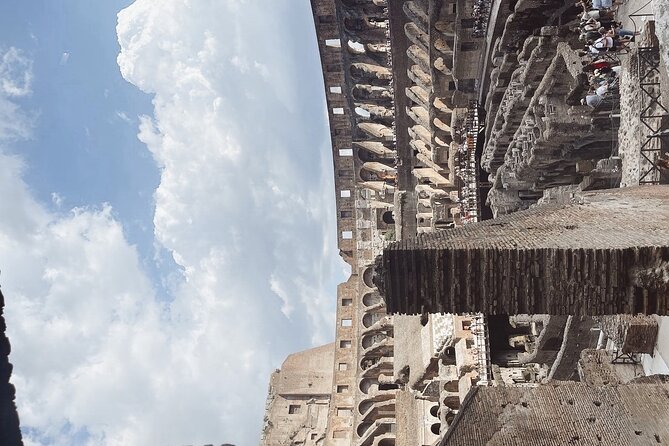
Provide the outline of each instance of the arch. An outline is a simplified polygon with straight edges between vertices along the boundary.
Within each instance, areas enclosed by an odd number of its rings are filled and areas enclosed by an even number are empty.
[[[369,288],[375,288],[375,286],[373,282],[374,272],[374,271],[373,267],[369,266],[370,267],[367,267],[363,273],[363,283]]]
[[[351,76],[355,79],[366,79],[382,81],[385,85],[392,79],[392,72],[386,67],[378,65],[359,62],[357,62],[350,65],[349,71]]]
[[[368,138],[373,139],[378,139],[384,141],[392,142],[394,135],[392,128],[380,123],[374,122],[361,122],[356,125],[357,130],[364,133]]]
[[[391,438],[384,438],[379,441],[378,446],[395,446],[395,439]]]
[[[457,393],[459,390],[459,381],[457,380],[453,380],[445,382],[443,387],[445,391]]]
[[[347,48],[351,53],[356,54],[365,54],[366,50],[365,45],[359,42],[351,40],[348,40],[347,44]]]
[[[435,423],[433,424],[432,424],[430,429],[433,434],[438,435],[439,435],[441,427],[441,424],[439,423]]]
[[[368,422],[364,422],[366,423],[361,423],[358,427],[356,431],[359,437],[362,437],[365,433],[372,425],[374,423]]]
[[[369,328],[377,322],[382,319],[386,316],[384,313],[376,312],[371,312],[373,313],[368,313],[364,315],[362,319],[362,323],[365,328]]]
[[[395,224],[394,216],[392,211],[387,211],[382,214],[382,221],[387,224]]]
[[[433,405],[430,409],[430,413],[433,417],[438,418],[439,418],[439,405]]]
[[[355,100],[360,101],[374,100],[381,101],[388,101],[392,100],[392,95],[390,91],[385,87],[377,86],[366,84],[356,84],[352,89],[352,95]]]
[[[451,396],[446,396],[443,401],[445,406],[446,406],[453,410],[458,410],[460,407],[460,399],[458,395],[449,395]]]
[[[361,343],[362,347],[366,349],[377,343],[381,342],[388,337],[383,333],[374,333],[376,334],[372,334],[363,336]]]
[[[359,174],[360,178],[364,181],[374,181],[379,179],[379,177],[373,172],[371,172],[365,169],[361,169]]]
[[[363,378],[360,383],[359,386],[360,391],[365,394],[368,394],[369,390],[374,386],[377,384],[375,380],[367,378]]]
[[[367,150],[359,150],[358,153],[358,158],[363,162],[375,161],[380,158],[375,154]]]
[[[358,408],[359,414],[362,415],[368,411],[369,409],[374,403],[374,401],[370,400],[364,400],[359,404]]]
[[[377,364],[380,360],[380,358],[376,357],[363,357],[363,358],[360,362],[360,366],[362,370],[365,370]]]
[[[375,293],[366,293],[363,297],[362,301],[364,306],[369,307],[380,303],[383,301],[380,295],[379,294],[374,292]]]
[[[371,113],[369,111],[362,107],[356,107],[355,110],[356,115],[357,115],[364,118],[369,118],[371,117]]]

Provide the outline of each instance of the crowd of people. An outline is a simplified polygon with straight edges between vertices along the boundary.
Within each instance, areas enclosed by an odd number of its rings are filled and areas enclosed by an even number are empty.
[[[489,18],[490,14],[490,0],[476,0],[473,8],[472,17],[474,19],[474,23],[472,33],[473,37],[481,37],[485,36],[487,28]]]
[[[460,212],[463,223],[477,220],[478,214],[478,191],[476,178],[477,172],[477,164],[475,158],[468,147],[473,146],[469,140],[468,143],[462,144],[458,149],[456,156],[455,175],[461,179],[463,184],[459,192],[459,196]]]
[[[587,87],[581,104],[596,108],[608,99],[617,94],[619,73],[621,68],[619,60],[615,55],[626,49],[627,45],[633,40],[636,33],[622,28],[621,24],[615,20],[615,13],[612,0],[592,0],[592,4],[585,0],[582,0],[575,5],[582,7],[583,11],[577,31],[580,33],[579,38],[585,45],[583,50],[578,52],[582,59],[583,72],[587,78]]]

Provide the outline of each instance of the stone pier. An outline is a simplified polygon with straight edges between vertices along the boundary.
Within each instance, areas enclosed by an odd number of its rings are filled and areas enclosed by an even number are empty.
[[[389,245],[377,262],[376,282],[382,290],[390,313],[416,314],[427,313],[544,314],[604,315],[609,314],[669,314],[669,186],[652,186],[573,194],[570,198],[498,218],[450,230],[426,234]]]

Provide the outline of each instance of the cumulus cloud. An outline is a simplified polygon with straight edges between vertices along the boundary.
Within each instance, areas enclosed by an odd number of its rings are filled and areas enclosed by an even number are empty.
[[[18,97],[25,96],[31,93],[32,75],[32,60],[24,55],[21,50],[11,46],[0,58],[0,89],[5,95],[9,96]]]
[[[125,112],[121,111],[116,111],[115,113],[117,117],[127,124],[131,124],[133,123],[131,119]]]
[[[0,201],[0,212],[7,217],[0,224],[0,261],[18,393],[17,400],[28,444],[169,445],[229,442],[244,445],[258,443],[269,374],[289,352],[330,341],[334,333],[335,284],[343,278],[343,266],[337,255],[330,152],[322,109],[321,79],[316,56],[305,62],[304,54],[317,54],[308,4],[285,1],[247,1],[242,8],[235,1],[209,0],[138,0],[118,14],[119,66],[125,79],[153,96],[154,113],[140,118],[138,138],[145,143],[162,174],[155,196],[154,234],[157,248],[171,254],[180,270],[169,278],[173,292],[170,301],[159,300],[134,246],[129,244],[111,206],[101,203],[54,214],[33,199],[22,178],[23,160],[0,152],[0,186],[10,199]],[[17,51],[2,87],[7,97],[18,97],[30,84],[30,66]],[[16,130],[7,133],[15,138],[29,135]]]
[[[18,140],[27,138],[31,135],[32,119],[22,111],[14,101],[18,98],[30,95],[32,91],[32,60],[26,57],[21,50],[13,47],[3,51],[0,47],[0,142],[11,140]]]

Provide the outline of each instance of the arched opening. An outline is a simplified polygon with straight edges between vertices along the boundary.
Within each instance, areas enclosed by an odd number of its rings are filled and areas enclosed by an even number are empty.
[[[392,99],[392,95],[389,90],[383,87],[363,84],[358,84],[353,87],[352,91],[352,95],[356,100],[361,101],[365,101],[374,100],[386,102],[390,101]]]
[[[456,365],[456,360],[455,355],[444,355],[441,360],[443,366],[448,366]]]
[[[348,48],[351,53],[356,54],[364,54],[365,52],[365,47],[362,43],[350,40],[348,42]]]
[[[360,178],[364,181],[374,181],[379,179],[379,178],[376,173],[370,171],[366,169],[361,169],[360,172]]]
[[[381,333],[377,333],[372,335],[367,335],[362,338],[362,346],[366,349],[377,343],[381,342],[387,337],[385,334]]]
[[[390,438],[384,438],[377,444],[380,446],[395,446],[395,440]]]
[[[440,423],[436,423],[432,424],[430,429],[433,434],[438,435],[440,431],[441,425]]]
[[[447,381],[444,385],[444,389],[445,391],[457,393],[459,390],[459,381],[457,380],[450,380],[452,381]]]
[[[373,312],[375,313],[368,313],[363,316],[362,321],[364,327],[367,328],[371,327],[373,325],[384,317],[386,317],[384,313]]]
[[[375,286],[373,282],[374,271],[373,267],[369,266],[371,267],[367,267],[363,273],[363,282],[367,287],[371,288],[375,288]]]
[[[373,366],[379,362],[380,358],[376,357],[366,357],[361,360],[360,364],[361,370],[365,370]]]
[[[356,107],[355,110],[356,115],[357,115],[364,118],[369,118],[371,117],[371,113],[367,110],[361,107]]]
[[[370,388],[376,384],[375,380],[367,378],[365,378],[361,380],[359,387],[361,391],[365,394],[369,393]]]
[[[446,414],[445,419],[445,420],[448,425],[452,424],[453,421],[456,415],[456,413],[452,411]]]
[[[367,412],[369,409],[374,403],[374,402],[369,400],[365,400],[360,403],[358,408],[360,416]]]
[[[362,150],[358,150],[358,157],[361,161],[366,162],[375,161],[380,158],[375,154],[367,150],[361,149]]]
[[[376,305],[382,302],[382,298],[379,294],[374,292],[375,293],[366,293],[363,297],[363,304],[367,307],[371,306]]]
[[[392,211],[387,211],[383,213],[382,218],[383,222],[387,224],[394,224],[395,222]]]
[[[452,395],[444,398],[444,405],[448,407],[453,410],[458,410],[460,407],[460,400],[458,395]]]
[[[430,409],[430,413],[433,417],[438,418],[439,418],[439,413],[438,415],[439,410],[439,406],[437,405],[433,405]]]
[[[369,428],[371,427],[372,423],[368,422],[358,425],[357,431],[356,431],[359,437],[362,437]]]

